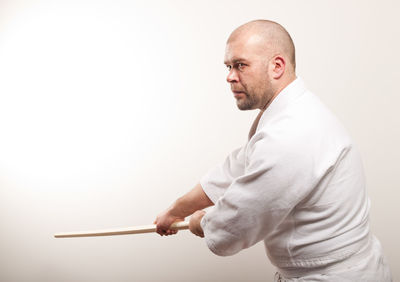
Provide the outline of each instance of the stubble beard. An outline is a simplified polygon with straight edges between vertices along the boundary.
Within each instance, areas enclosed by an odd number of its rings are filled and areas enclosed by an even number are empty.
[[[258,97],[254,95],[250,95],[247,93],[245,93],[245,97],[243,98],[241,98],[236,101],[237,107],[241,110],[251,110],[256,109],[259,103],[260,102]]]
[[[241,98],[236,100],[237,106],[240,110],[252,110],[260,108],[264,108],[265,105],[269,97],[271,97],[273,90],[271,86],[272,84],[268,73],[266,77],[263,81],[259,83],[258,87],[248,87],[247,85],[243,85],[243,88],[245,96]]]

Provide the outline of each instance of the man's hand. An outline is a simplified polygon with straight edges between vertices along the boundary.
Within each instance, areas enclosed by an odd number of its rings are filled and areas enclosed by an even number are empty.
[[[172,210],[173,209],[169,208],[157,216],[156,221],[155,219],[154,224],[156,224],[156,232],[162,236],[166,236],[175,234],[179,231],[175,230],[171,230],[170,227],[174,222],[182,221],[185,219],[177,215],[174,215]]]
[[[189,228],[192,233],[202,238],[204,237],[204,233],[202,228],[200,224],[201,220],[206,213],[206,212],[202,210],[198,210],[191,216],[189,224]]]
[[[201,210],[214,204],[208,197],[203,190],[199,182],[194,188],[183,196],[179,198],[172,204],[170,208],[159,214],[154,222],[157,226],[156,232],[161,235],[170,235],[178,233],[176,230],[170,230],[171,224],[178,221],[183,221],[186,216],[192,215],[196,211]]]

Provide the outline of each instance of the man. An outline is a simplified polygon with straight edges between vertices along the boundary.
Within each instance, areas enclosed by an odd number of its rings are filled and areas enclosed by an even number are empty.
[[[232,255],[263,240],[270,260],[277,268],[276,281],[391,281],[391,277],[378,240],[370,234],[368,217],[369,201],[366,192],[362,164],[358,153],[348,135],[338,121],[304,85],[295,73],[295,49],[291,37],[281,25],[271,21],[257,20],[240,26],[231,35],[226,44],[225,63],[229,71],[227,79],[240,110],[261,109],[251,128],[247,144],[231,153],[224,163],[209,171],[194,188],[156,218],[157,232],[161,235],[176,234],[168,228],[173,222],[183,220],[187,216],[192,215],[189,226],[192,233],[204,238],[211,251],[220,256]],[[201,209],[212,206],[207,213]]]

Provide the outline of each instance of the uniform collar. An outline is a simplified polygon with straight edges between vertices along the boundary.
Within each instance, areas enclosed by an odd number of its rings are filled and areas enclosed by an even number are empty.
[[[264,112],[258,124],[256,132],[263,126],[263,124],[269,120],[274,116],[282,112],[282,110],[286,108],[291,102],[301,96],[306,90],[303,80],[299,77],[298,77],[284,88],[275,98],[267,108]]]

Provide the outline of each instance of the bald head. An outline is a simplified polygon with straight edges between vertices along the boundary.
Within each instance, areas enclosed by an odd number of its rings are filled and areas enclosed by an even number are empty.
[[[224,62],[229,71],[227,81],[230,85],[239,109],[244,110],[258,109],[265,110],[277,95],[288,85],[296,79],[295,68],[295,50],[293,42],[287,31],[280,25],[274,22],[265,20],[257,20],[244,24],[233,31],[228,40],[225,51]]]
[[[238,40],[241,41],[249,41],[256,42],[264,52],[270,54],[271,56],[279,54],[285,57],[290,64],[290,69],[294,72],[296,67],[295,56],[295,48],[291,37],[284,27],[275,22],[267,20],[255,20],[242,25],[233,31],[228,39],[227,44]]]

